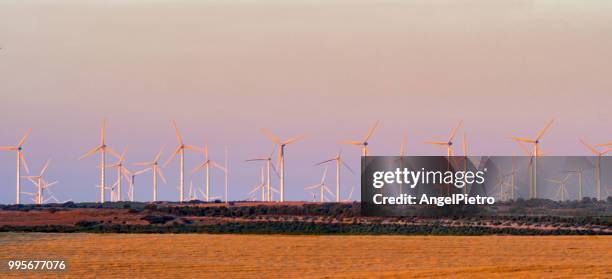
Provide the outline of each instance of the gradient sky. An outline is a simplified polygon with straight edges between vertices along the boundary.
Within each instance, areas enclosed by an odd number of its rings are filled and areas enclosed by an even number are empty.
[[[100,120],[108,118],[108,144],[115,149],[130,147],[127,158],[129,162],[148,160],[164,145],[170,150],[176,143],[170,121],[175,118],[188,144],[200,145],[209,140],[212,159],[222,161],[224,145],[230,147],[231,199],[241,199],[258,180],[259,164],[244,163],[244,159],[267,154],[274,147],[259,130],[265,126],[283,138],[304,133],[308,138],[287,148],[287,199],[310,199],[303,187],[317,182],[323,169],[312,165],[329,157],[342,148],[349,165],[358,170],[359,148],[338,145],[338,141],[361,138],[376,119],[382,124],[370,142],[372,155],[397,155],[402,134],[408,135],[408,154],[444,155],[444,148],[421,144],[425,140],[444,140],[457,122],[463,118],[471,152],[477,155],[510,155],[521,150],[507,137],[511,135],[532,137],[553,117],[557,122],[543,140],[543,149],[550,155],[588,155],[578,140],[579,136],[596,143],[612,141],[612,1],[469,0],[461,1],[311,1],[93,1],[41,1],[5,0],[0,3],[0,145],[14,145],[29,127],[34,129],[24,149],[32,170],[37,172],[48,157],[53,159],[47,179],[60,181],[54,190],[61,200],[94,201],[97,197],[98,159],[93,157],[80,161],[75,159],[98,143]],[[0,203],[14,202],[14,154],[0,152]],[[161,186],[160,198],[177,200],[177,163],[164,168],[170,184]],[[150,173],[138,178],[136,199],[150,199]],[[222,195],[222,174],[213,174],[213,195]],[[345,173],[345,194],[359,183],[358,177]],[[201,154],[187,153],[189,170],[199,162]],[[195,185],[203,184],[200,174],[193,176]],[[333,173],[327,183],[333,184]],[[24,181],[28,191],[33,187]]]

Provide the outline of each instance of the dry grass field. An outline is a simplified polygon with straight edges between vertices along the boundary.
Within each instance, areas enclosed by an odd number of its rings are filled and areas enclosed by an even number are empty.
[[[70,270],[65,273],[44,273],[45,277],[56,275],[60,277],[129,277],[152,278],[167,277],[208,278],[284,278],[357,277],[361,278],[384,277],[462,277],[467,278],[514,277],[581,277],[612,278],[612,236],[558,236],[554,237],[536,236],[480,236],[476,237],[450,236],[325,236],[247,235],[169,234],[37,234],[1,233],[0,238],[0,258],[5,266],[8,259],[66,259]],[[11,275],[24,278],[24,273],[0,273],[0,277]]]

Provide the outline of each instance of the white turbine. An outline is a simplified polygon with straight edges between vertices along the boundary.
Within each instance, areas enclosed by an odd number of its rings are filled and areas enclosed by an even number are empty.
[[[336,169],[336,202],[340,202],[340,187],[341,173],[340,175],[341,165],[342,165],[352,173],[354,174],[355,173],[344,161],[341,156],[341,152],[338,152],[333,158],[317,163],[316,166],[324,164],[330,162],[335,161]]]
[[[352,145],[361,146],[362,148],[362,156],[368,156],[369,152],[368,145],[368,141],[371,137],[378,126],[380,121],[376,121],[374,125],[368,132],[362,140],[352,140],[340,142],[343,144],[348,144]]]
[[[285,201],[285,147],[290,144],[304,138],[304,136],[299,136],[293,137],[283,141],[278,137],[274,135],[269,131],[264,128],[262,130],[267,136],[273,142],[278,145],[279,151],[278,157],[280,170],[280,201],[283,202]]]
[[[532,183],[529,185],[533,185],[531,191],[531,198],[538,198],[537,179],[537,158],[542,155],[540,148],[540,140],[544,135],[550,128],[554,122],[554,120],[552,120],[536,135],[535,139],[522,138],[516,137],[511,137],[514,141],[533,144],[534,150],[532,154],[533,158],[532,165]]]
[[[167,165],[175,159],[177,155],[180,157],[179,183],[179,202],[183,202],[184,198],[184,150],[186,149],[199,150],[196,147],[184,144],[182,137],[180,134],[175,121],[171,121],[175,130],[176,137],[179,144],[175,150],[167,160],[164,165]]]
[[[79,158],[79,160],[85,158],[94,154],[100,152],[101,159],[100,168],[100,178],[101,184],[99,185],[100,189],[100,202],[103,203],[105,202],[105,190],[107,189],[105,181],[105,177],[106,155],[106,149],[110,149],[105,143],[105,134],[106,120],[102,121],[101,134],[101,141],[100,145],[94,148]]]
[[[325,198],[324,196],[325,192],[329,193],[332,197],[334,195],[325,184],[325,181],[328,168],[326,167],[325,169],[322,177],[320,183],[314,185],[308,186],[303,189],[308,190],[309,190],[318,188],[320,192],[320,202],[325,202]]]
[[[134,163],[131,165],[137,166],[141,166],[146,167],[146,168],[140,171],[138,171],[143,173],[152,170],[153,174],[153,202],[157,202],[157,178],[158,174],[164,183],[168,183],[167,182],[159,164],[159,160],[163,152],[164,148],[162,147],[158,153],[156,155],[153,161],[147,162],[142,162]]]
[[[212,166],[225,172],[225,168],[217,163],[209,159],[208,144],[205,144],[205,145],[202,151],[204,155],[204,161],[198,166],[192,170],[192,173],[195,173],[200,170],[203,169],[205,170],[205,176],[204,174],[205,184],[205,201],[210,201],[210,166]]]
[[[16,146],[0,146],[0,150],[7,151],[17,151],[16,162],[16,204],[20,204],[21,182],[21,178],[20,169],[22,164],[28,174],[29,170],[27,163],[23,154],[23,145],[27,139],[32,129],[29,129]]]

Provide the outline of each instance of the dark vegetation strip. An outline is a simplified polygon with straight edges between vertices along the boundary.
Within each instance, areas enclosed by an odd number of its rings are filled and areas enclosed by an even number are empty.
[[[175,223],[170,225],[133,225],[103,224],[96,222],[90,222],[72,226],[49,225],[39,226],[0,226],[0,232],[34,232],[57,233],[179,233],[239,234],[284,234],[307,235],[603,235],[611,233],[589,230],[570,230],[566,229],[546,230],[518,228],[465,227],[456,227],[432,225],[369,224],[339,224],[304,222],[233,222],[211,225],[195,225]]]

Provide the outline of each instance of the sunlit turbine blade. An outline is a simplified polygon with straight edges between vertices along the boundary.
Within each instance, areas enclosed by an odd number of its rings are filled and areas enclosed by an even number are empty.
[[[184,145],[184,148],[194,150],[201,152],[203,152],[203,149],[196,146],[188,145]]]
[[[156,158],[152,161],[155,162],[159,161],[159,160],[161,157],[165,148],[166,147],[162,147],[159,151],[155,157]]]
[[[526,156],[530,156],[532,155],[525,145],[520,141],[516,141],[519,146]]]
[[[17,147],[21,147],[25,142],[29,136],[29,133],[30,135],[32,129],[30,128],[22,138],[17,145]]]
[[[39,176],[41,176],[42,177],[46,171],[51,161],[49,158],[45,164],[42,169]]]
[[[0,146],[0,150],[7,151],[17,151],[18,149],[18,147],[14,146]]]
[[[458,124],[452,131],[449,138],[449,142],[452,142],[454,138],[455,137],[458,130],[462,125],[463,124],[463,120],[461,120]]]
[[[173,120],[172,122],[173,126],[175,129],[175,133],[177,140],[181,146],[182,144],[183,146],[183,140],[182,136],[181,136],[178,128],[175,121]]]
[[[102,146],[105,145],[105,131],[106,123],[106,119],[104,119],[101,126],[101,144]]]
[[[192,174],[197,172],[202,169],[208,164],[209,164],[210,160],[208,160],[204,162],[197,166],[193,169],[192,170]]]
[[[529,139],[525,138],[513,137],[511,137],[513,140],[522,142],[531,143],[536,143],[536,141],[534,140]]]
[[[368,132],[365,136],[363,140],[363,142],[367,142],[373,134],[376,129],[378,126],[380,121],[377,120],[374,125]]]
[[[269,159],[267,158],[254,158],[256,159],[251,159],[245,160],[246,162],[259,161],[266,161]]]
[[[147,172],[151,170],[152,168],[150,167],[148,168],[146,168],[142,170],[135,172],[134,175],[139,175]]]
[[[161,168],[157,168],[157,170],[156,170],[160,177],[164,183],[164,184],[168,184],[167,183],[165,176],[162,171]]]
[[[339,143],[344,144],[357,145],[360,146],[364,144],[364,143],[360,141],[350,140],[346,140],[348,141],[343,141]]]
[[[118,160],[122,159],[121,158],[121,155],[117,153],[114,149],[108,146],[107,145],[106,149],[110,154]]]
[[[246,194],[249,195],[250,195],[254,193],[260,189],[261,187],[261,185],[255,185],[253,189],[248,193]]]
[[[600,144],[596,145],[599,147],[601,147],[612,146],[612,142],[608,142],[610,143]],[[1,150],[1,146],[0,148]]]
[[[553,119],[537,134],[536,139],[536,140],[540,140],[544,134],[548,131],[554,122],[554,119]]]
[[[286,145],[287,145],[295,142],[304,138],[306,137],[304,135],[300,135],[300,136],[293,137],[289,139],[284,142],[282,143]]]
[[[587,143],[582,139],[580,139],[581,143],[586,147],[593,153],[596,155],[599,155],[600,153],[599,151]]]
[[[264,128],[262,128],[261,131],[271,140],[277,144],[282,144],[280,138],[272,134],[268,129]]]
[[[182,148],[180,147],[182,146],[178,146],[168,159],[166,161],[164,164],[164,166],[168,165],[169,163],[173,161],[180,152]]]
[[[448,142],[436,141],[427,141],[423,143],[426,143],[424,144],[440,145],[448,145]]]
[[[135,162],[137,163],[132,163],[129,165],[136,166],[149,166],[154,164],[154,162]]]
[[[90,156],[94,154],[102,148],[103,147],[99,146],[97,147],[96,147],[91,150],[80,157],[79,156],[79,160],[83,159]]]
[[[22,165],[26,171],[26,173],[30,174],[28,173],[30,172],[27,162],[23,153],[21,153],[19,154],[20,158],[20,161]]]

